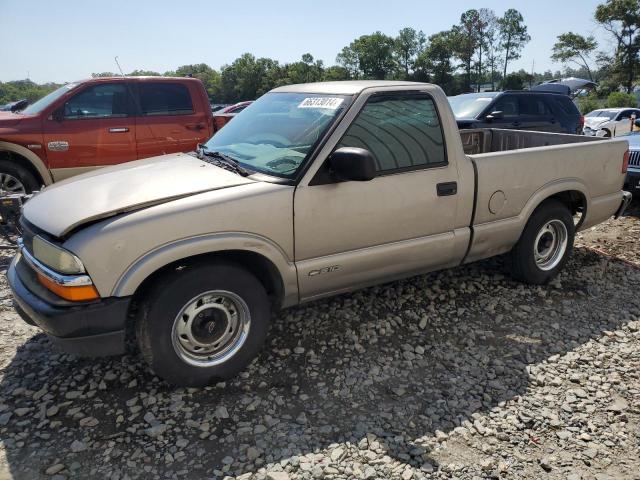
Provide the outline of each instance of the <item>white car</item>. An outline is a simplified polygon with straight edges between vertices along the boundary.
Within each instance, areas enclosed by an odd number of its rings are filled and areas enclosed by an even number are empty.
[[[585,116],[584,134],[589,136],[610,137],[621,135],[629,132],[633,130],[632,126],[635,119],[640,119],[640,109],[626,108],[612,108],[610,109],[600,109],[592,111]]]

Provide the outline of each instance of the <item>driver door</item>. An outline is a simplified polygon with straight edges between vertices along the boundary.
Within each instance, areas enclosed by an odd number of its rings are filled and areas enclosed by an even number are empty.
[[[464,251],[455,240],[453,230],[458,197],[456,187],[457,171],[447,158],[443,132],[433,99],[427,94],[395,93],[371,96],[339,141],[335,148],[347,146],[365,148],[376,158],[377,176],[371,181],[339,181],[327,174],[328,164],[326,159],[308,183],[302,181],[296,190],[294,199],[295,231],[295,255],[301,301],[423,271],[451,265],[461,261]]]

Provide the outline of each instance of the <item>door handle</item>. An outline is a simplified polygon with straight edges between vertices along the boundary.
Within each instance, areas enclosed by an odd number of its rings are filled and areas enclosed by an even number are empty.
[[[511,124],[511,125],[515,127],[517,127],[521,125],[521,122],[517,121],[516,121]]]
[[[203,123],[199,123],[197,124],[187,124],[186,127],[187,129],[194,130],[202,130],[206,127],[205,126]]]
[[[109,128],[109,132],[112,133],[125,133],[129,131],[129,128],[125,127],[117,127],[113,128]]]
[[[437,184],[437,196],[451,196],[457,194],[457,182],[446,182]]]

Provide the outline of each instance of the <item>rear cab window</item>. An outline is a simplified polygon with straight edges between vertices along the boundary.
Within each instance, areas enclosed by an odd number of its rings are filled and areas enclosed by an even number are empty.
[[[139,93],[141,116],[148,116],[185,115],[194,113],[191,97],[188,89],[185,85],[177,83],[155,82],[141,82],[138,86],[138,95]]]
[[[381,175],[399,172],[447,165],[446,151],[441,123],[434,101],[428,94],[385,94],[372,97],[365,105],[344,135],[337,147],[357,147],[366,149],[372,153],[375,159],[378,173]]]

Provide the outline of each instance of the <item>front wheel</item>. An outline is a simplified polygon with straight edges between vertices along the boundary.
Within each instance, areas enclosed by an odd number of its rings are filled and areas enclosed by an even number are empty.
[[[14,194],[29,194],[38,189],[40,185],[35,177],[29,170],[22,166],[6,160],[0,160],[0,196]]]
[[[573,248],[575,229],[571,213],[565,205],[556,200],[546,200],[532,214],[518,242],[511,253],[512,276],[521,281],[532,284],[545,284],[554,278],[564,266],[570,256]]]
[[[175,385],[188,386],[201,386],[209,384],[216,380],[232,377],[245,368],[257,354],[267,336],[270,316],[269,302],[265,289],[259,280],[240,266],[225,263],[189,267],[176,271],[160,280],[143,302],[137,326],[137,337],[142,355],[157,375]]]

